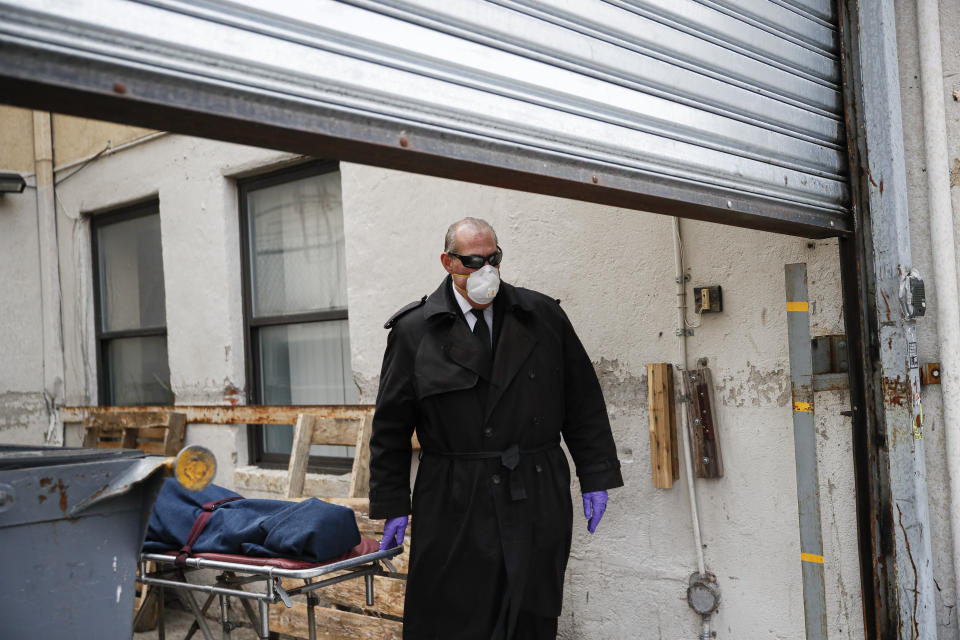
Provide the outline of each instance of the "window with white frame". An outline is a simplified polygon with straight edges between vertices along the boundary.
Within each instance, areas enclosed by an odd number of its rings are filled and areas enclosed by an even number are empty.
[[[347,316],[345,252],[339,169],[336,162],[315,162],[239,182],[242,247],[244,254],[244,302],[247,333],[248,376],[251,402],[268,405],[355,404],[359,398],[352,374]],[[259,463],[287,464],[292,444],[293,426],[254,426],[251,432],[252,458]],[[354,447],[314,445],[311,450],[311,467],[330,472],[349,472]]]
[[[168,405],[173,403],[168,360],[164,281],[160,227],[159,202],[151,201],[110,212],[94,215],[91,220],[99,399],[100,405]]]

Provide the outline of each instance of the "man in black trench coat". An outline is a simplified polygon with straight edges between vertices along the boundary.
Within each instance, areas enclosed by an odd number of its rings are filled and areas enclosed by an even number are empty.
[[[561,434],[576,465],[589,531],[594,530],[606,505],[606,489],[622,486],[620,468],[600,386],[589,358],[556,299],[499,281],[500,251],[494,230],[483,220],[466,218],[449,227],[441,260],[448,275],[432,294],[399,310],[385,325],[390,330],[383,362],[371,441],[370,518],[387,518],[382,548],[402,543],[408,513],[413,515],[409,570],[404,613],[404,640],[535,640],[555,638],[572,532],[571,473],[560,444]],[[415,429],[423,451],[411,500],[409,482],[412,433]]]

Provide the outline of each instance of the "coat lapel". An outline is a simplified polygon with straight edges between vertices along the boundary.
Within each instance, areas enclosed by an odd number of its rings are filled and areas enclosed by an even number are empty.
[[[509,285],[504,284],[500,295],[506,294],[504,318],[493,361],[493,368],[487,400],[484,419],[488,419],[496,405],[524,363],[532,353],[538,340],[536,335],[520,320],[517,313],[526,313],[516,302],[514,293]]]
[[[440,344],[440,350],[454,363],[477,374],[486,380],[491,378],[491,361],[490,354],[480,346],[464,321],[451,291],[450,277],[448,275],[435,292],[428,297],[423,312],[427,318],[437,320],[443,318],[450,324],[445,330],[439,327],[436,335]]]
[[[465,323],[456,318],[451,325],[445,340],[443,348],[451,360],[461,366],[474,372],[484,379],[489,380],[491,376],[491,361],[489,352],[481,348],[476,338],[468,329]]]

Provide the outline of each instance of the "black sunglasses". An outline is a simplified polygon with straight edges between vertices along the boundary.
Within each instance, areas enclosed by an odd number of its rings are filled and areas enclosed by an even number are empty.
[[[489,256],[471,255],[462,255],[451,252],[447,254],[458,259],[466,268],[473,269],[481,269],[486,262],[495,267],[501,263],[503,252],[498,245],[497,251]]]

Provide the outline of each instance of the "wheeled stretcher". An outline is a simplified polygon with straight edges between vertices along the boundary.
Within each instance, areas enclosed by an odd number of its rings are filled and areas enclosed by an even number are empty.
[[[235,624],[229,619],[230,599],[237,597],[259,638],[266,640],[270,637],[269,605],[282,602],[288,607],[292,606],[292,597],[306,595],[309,639],[316,640],[315,607],[318,603],[314,591],[343,581],[364,578],[367,606],[374,604],[374,575],[399,577],[390,560],[402,552],[402,547],[379,551],[377,540],[363,537],[360,544],[342,557],[318,564],[281,558],[268,558],[219,553],[196,553],[177,564],[177,553],[141,553],[139,582],[156,587],[146,596],[159,598],[160,611],[158,632],[160,640],[165,640],[163,616],[163,588],[173,588],[195,618],[186,640],[199,630],[206,640],[215,640],[204,614],[215,598],[219,597],[222,638],[229,638]],[[199,569],[219,570],[212,584],[187,580],[188,575],[196,576]],[[283,588],[281,578],[303,580],[303,585],[293,588]],[[207,594],[204,604],[199,605],[193,593]],[[156,569],[147,571],[149,562],[156,563]],[[250,600],[255,600],[259,611],[254,611]],[[141,614],[148,608],[141,605]]]

